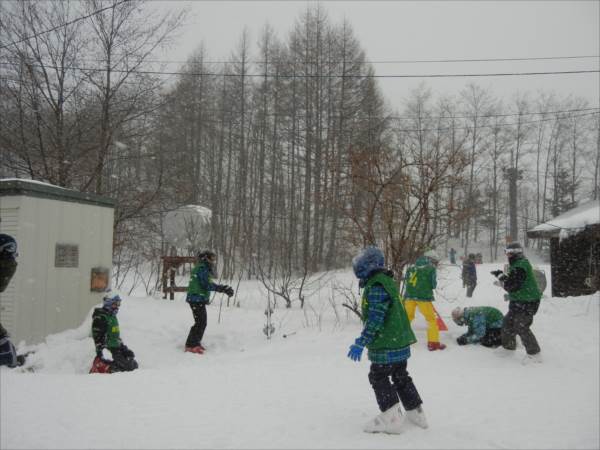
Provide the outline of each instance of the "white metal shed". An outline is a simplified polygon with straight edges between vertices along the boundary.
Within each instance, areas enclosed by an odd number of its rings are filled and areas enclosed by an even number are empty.
[[[15,343],[25,340],[29,345],[43,341],[47,335],[79,326],[93,306],[101,301],[102,292],[109,283],[112,260],[114,202],[110,199],[30,180],[14,179],[0,179],[0,233],[9,234],[17,240],[18,249],[17,270],[7,289],[0,296],[0,321],[10,334]]]

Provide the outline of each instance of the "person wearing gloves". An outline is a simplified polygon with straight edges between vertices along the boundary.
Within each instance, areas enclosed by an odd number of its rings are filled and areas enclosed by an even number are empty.
[[[108,294],[103,297],[103,307],[94,309],[92,316],[92,335],[95,345],[96,355],[90,373],[110,373],[132,371],[138,368],[138,364],[135,359],[135,355],[122,341],[120,337],[120,328],[117,316],[121,303],[121,299],[119,295],[115,294]],[[105,359],[103,352],[104,348],[108,350],[112,356],[112,360]]]
[[[484,306],[478,307],[468,307],[464,308],[458,307],[452,311],[452,318],[455,323],[460,326],[468,325],[468,331],[457,339],[458,345],[475,344],[479,343],[486,347],[497,347],[501,345],[501,331],[503,320],[503,314],[496,308]]]
[[[436,269],[433,260],[426,254],[418,258],[413,266],[409,267],[405,274],[404,293],[404,304],[410,322],[413,321],[417,307],[425,318],[428,326],[427,332],[428,342],[428,350],[433,351],[446,349],[446,345],[440,342],[440,336],[436,312],[433,306],[434,296],[433,290],[437,287],[437,280]]]
[[[384,255],[378,247],[371,246],[362,250],[353,260],[353,269],[362,290],[361,315],[364,326],[361,334],[350,347],[348,357],[354,361],[360,361],[363,350],[366,346],[371,365],[368,377],[381,413],[365,425],[364,432],[380,432],[396,434],[403,432],[404,417],[400,407],[400,402],[406,411],[406,417],[418,426],[424,428],[429,427],[422,407],[422,400],[407,370],[407,361],[410,356],[410,345],[417,342],[400,298],[399,291],[392,272],[384,268]]]
[[[540,307],[541,293],[538,287],[531,265],[523,254],[523,249],[519,242],[508,244],[505,250],[509,263],[508,274],[498,269],[491,272],[498,280],[503,288],[507,293],[507,299],[509,303],[509,310],[504,318],[501,335],[502,345],[504,349],[511,351],[516,350],[516,335],[519,335],[527,354],[524,363],[528,359],[541,362],[540,354],[541,350],[536,338],[530,328],[534,317]]]
[[[191,328],[188,335],[185,346],[185,352],[190,352],[200,354],[204,353],[206,349],[201,343],[204,335],[207,324],[207,315],[206,306],[209,302],[210,298],[210,291],[214,291],[224,293],[229,297],[233,296],[234,291],[230,286],[213,283],[213,279],[216,275],[217,256],[214,252],[207,250],[199,253],[197,257],[197,262],[192,271],[190,282],[187,291],[186,302],[190,305],[194,320],[194,324]]]

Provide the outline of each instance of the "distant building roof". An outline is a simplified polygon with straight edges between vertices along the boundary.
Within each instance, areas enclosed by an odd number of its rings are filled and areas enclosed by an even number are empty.
[[[585,203],[562,214],[549,221],[536,226],[527,232],[528,237],[535,238],[566,237],[570,235],[575,234],[591,225],[600,224],[600,200],[594,200]]]
[[[109,198],[100,196],[95,194],[82,192],[53,185],[35,180],[12,178],[0,179],[0,196],[12,196],[25,195],[35,197],[74,202],[114,208],[115,204],[114,200]]]

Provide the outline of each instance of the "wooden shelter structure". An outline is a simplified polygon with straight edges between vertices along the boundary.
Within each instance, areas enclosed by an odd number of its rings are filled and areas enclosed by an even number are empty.
[[[539,225],[527,232],[528,238],[545,239],[550,239],[550,253],[552,296],[561,297],[588,295],[600,290],[600,200],[593,200],[566,212],[545,223]]]
[[[190,256],[162,256],[162,281],[163,299],[166,299],[169,293],[169,300],[174,300],[174,292],[187,292],[187,286],[177,286],[175,282],[175,276],[178,268],[182,265],[188,263],[192,265],[196,262],[197,258]]]

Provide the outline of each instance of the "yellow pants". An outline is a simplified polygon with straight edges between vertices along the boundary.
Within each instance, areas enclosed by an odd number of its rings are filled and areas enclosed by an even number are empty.
[[[408,299],[404,299],[404,304],[409,320],[412,322],[415,316],[415,312],[417,307],[425,318],[428,325],[427,334],[428,342],[439,342],[439,329],[437,323],[437,317],[431,301],[417,301]]]

